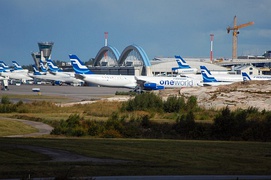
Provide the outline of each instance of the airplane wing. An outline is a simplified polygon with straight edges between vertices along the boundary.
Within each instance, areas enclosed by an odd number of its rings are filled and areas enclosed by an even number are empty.
[[[85,78],[86,78],[84,74],[75,74],[75,78],[83,80],[85,80]]]

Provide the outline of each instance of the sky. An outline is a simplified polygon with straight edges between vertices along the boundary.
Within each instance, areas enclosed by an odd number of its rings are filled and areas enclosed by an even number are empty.
[[[213,49],[213,54],[214,58],[231,58],[232,54],[232,33],[228,34],[226,30],[227,26],[233,26],[233,19],[236,14],[237,18],[237,25],[242,24],[252,21],[256,24],[241,29],[238,38],[238,56],[243,55],[261,55],[266,51],[271,49],[271,0],[164,0],[43,0],[0,0],[0,59],[11,66],[11,61],[15,60],[22,65],[29,65],[34,63],[31,53],[40,51],[37,42],[54,42],[52,53],[52,59],[55,60],[69,61],[68,54],[76,54],[81,60],[86,61],[96,56],[98,52],[104,45],[104,32],[108,32],[108,45],[115,47],[121,53],[127,46],[135,44],[143,48],[150,59],[157,57],[172,57],[179,54],[183,57],[206,58],[210,57],[210,34],[214,34]]]

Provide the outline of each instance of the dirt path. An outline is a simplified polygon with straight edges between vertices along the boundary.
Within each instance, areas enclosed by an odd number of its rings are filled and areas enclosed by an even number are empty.
[[[63,162],[80,162],[85,161],[99,163],[120,163],[127,162],[122,160],[107,159],[103,159],[87,157],[82,155],[76,154],[68,151],[50,148],[26,145],[14,145],[0,144],[0,147],[5,147],[25,149],[47,155],[51,160],[48,161]],[[46,135],[50,134],[53,128],[50,126],[46,124],[39,122],[17,119],[12,118],[0,117],[2,119],[15,121],[19,121],[38,129],[39,132],[35,133],[19,135],[15,135],[7,136],[5,137],[34,137]]]
[[[23,123],[31,126],[39,130],[37,131],[39,132],[29,134],[15,135],[5,136],[8,137],[34,137],[46,135],[50,134],[53,129],[54,128],[46,124],[39,122],[37,122],[26,120],[17,119],[4,117],[0,117],[2,119],[6,120],[19,121]]]

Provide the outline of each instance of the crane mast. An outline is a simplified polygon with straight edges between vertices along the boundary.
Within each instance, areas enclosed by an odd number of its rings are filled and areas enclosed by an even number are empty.
[[[249,22],[244,24],[238,25],[237,24],[237,18],[238,17],[234,16],[234,20],[233,27],[228,27],[227,29],[227,33],[229,33],[232,29],[233,33],[233,37],[232,52],[232,59],[237,59],[237,37],[239,33],[239,29],[242,28],[249,26],[254,24],[254,22]]]

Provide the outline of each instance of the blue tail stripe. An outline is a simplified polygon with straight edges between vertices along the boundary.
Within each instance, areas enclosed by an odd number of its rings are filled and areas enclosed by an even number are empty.
[[[251,80],[250,76],[245,72],[242,72],[243,81]]]
[[[23,69],[22,66],[19,65],[16,61],[12,61],[13,65],[14,65],[14,69],[17,70],[22,70]]]
[[[40,73],[35,65],[32,65],[34,73],[34,75],[41,75],[41,73]]]
[[[84,65],[82,61],[75,55],[71,54],[72,55],[69,55],[71,63],[76,74],[93,74],[93,72],[92,72],[88,69],[86,65]]]
[[[63,70],[60,70],[52,60],[48,59],[47,61],[47,65],[48,65],[50,71],[53,72],[60,72]]]
[[[175,58],[179,66],[179,68],[184,69],[186,69],[191,68],[182,57],[178,55],[179,56],[175,55]]]

